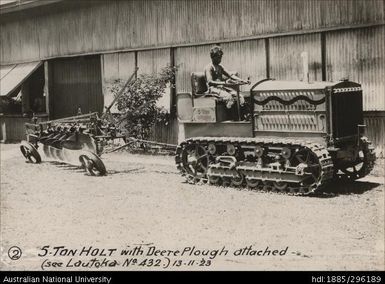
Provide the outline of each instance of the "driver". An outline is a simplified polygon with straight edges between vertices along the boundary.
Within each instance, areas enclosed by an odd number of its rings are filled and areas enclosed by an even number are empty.
[[[220,63],[223,55],[223,52],[220,46],[213,46],[210,51],[210,55],[212,63],[206,66],[204,71],[206,80],[210,94],[213,94],[223,99],[226,103],[226,107],[230,109],[233,105],[237,97],[237,93],[235,89],[230,87],[237,83],[248,84],[249,82],[229,73]],[[242,107],[245,103],[245,100],[242,94],[239,95],[240,104]],[[227,79],[226,81],[225,76]]]

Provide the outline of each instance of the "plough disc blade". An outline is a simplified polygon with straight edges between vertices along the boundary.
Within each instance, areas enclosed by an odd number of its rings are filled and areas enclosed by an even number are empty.
[[[91,152],[96,152],[97,150],[95,142],[93,138],[89,135],[81,133],[77,133],[72,135],[71,136],[61,143],[62,147],[67,149],[74,150],[87,150]]]
[[[102,176],[106,175],[107,171],[103,162],[98,155],[90,151],[86,150],[76,150],[68,149],[64,148],[60,149],[47,145],[41,145],[42,150],[40,152],[49,160],[59,161],[68,164],[81,167],[85,169],[88,174],[92,176]],[[32,146],[28,148],[31,154],[34,148],[36,152],[33,157],[37,156],[36,160],[41,161],[40,155],[35,148],[31,145]],[[23,153],[22,145],[21,148],[24,156],[25,149]],[[28,160],[29,155],[26,156]]]

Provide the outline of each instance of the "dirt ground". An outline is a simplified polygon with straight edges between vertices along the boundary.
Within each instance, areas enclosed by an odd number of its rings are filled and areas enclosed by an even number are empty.
[[[309,197],[303,197],[203,185],[189,185],[177,173],[172,156],[155,156],[131,154],[124,152],[104,155],[103,160],[108,170],[108,175],[104,177],[87,176],[82,169],[61,163],[44,161],[40,164],[27,163],[21,155],[17,144],[1,144],[1,270],[29,270],[54,269],[47,266],[49,261],[65,264],[55,270],[73,269],[88,270],[147,270],[151,269],[186,270],[384,270],[384,160],[379,160],[373,175],[353,183],[332,185],[330,189],[336,194]],[[68,260],[86,262],[95,257],[78,253],[82,248],[99,249],[97,259],[117,260],[118,265],[111,267],[100,266],[74,267],[68,264]],[[149,252],[153,246],[161,250],[180,250],[179,254],[166,256],[155,256]],[[13,246],[19,247],[22,252],[21,258],[13,260],[9,257]],[[132,252],[131,256],[121,256],[121,249],[133,249],[139,246],[145,253]],[[75,256],[61,254],[56,246],[76,250]],[[203,252],[214,254],[215,250],[226,250],[221,254],[211,258]],[[100,253],[102,249],[116,249],[111,256]],[[269,250],[271,254],[259,255],[255,252]],[[126,259],[136,259],[128,265],[122,266]],[[272,255],[272,250],[278,250],[282,255]]]

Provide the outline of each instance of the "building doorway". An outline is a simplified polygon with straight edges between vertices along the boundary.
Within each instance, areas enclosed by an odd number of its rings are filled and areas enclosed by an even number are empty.
[[[50,119],[54,119],[72,116],[82,113],[97,112],[102,113],[103,109],[103,98],[101,76],[101,64],[99,54],[92,56],[85,56],[72,58],[56,59],[49,62],[50,78]]]

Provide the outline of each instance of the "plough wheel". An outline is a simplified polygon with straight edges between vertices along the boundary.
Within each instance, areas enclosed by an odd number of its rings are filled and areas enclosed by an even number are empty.
[[[31,144],[26,141],[22,141],[20,147],[20,149],[24,157],[32,163],[36,164],[41,162],[41,157],[36,148]]]
[[[106,169],[104,164],[100,158],[92,152],[88,152],[88,153],[80,155],[79,160],[81,164],[85,169],[88,174],[94,176],[101,176],[106,175]]]

